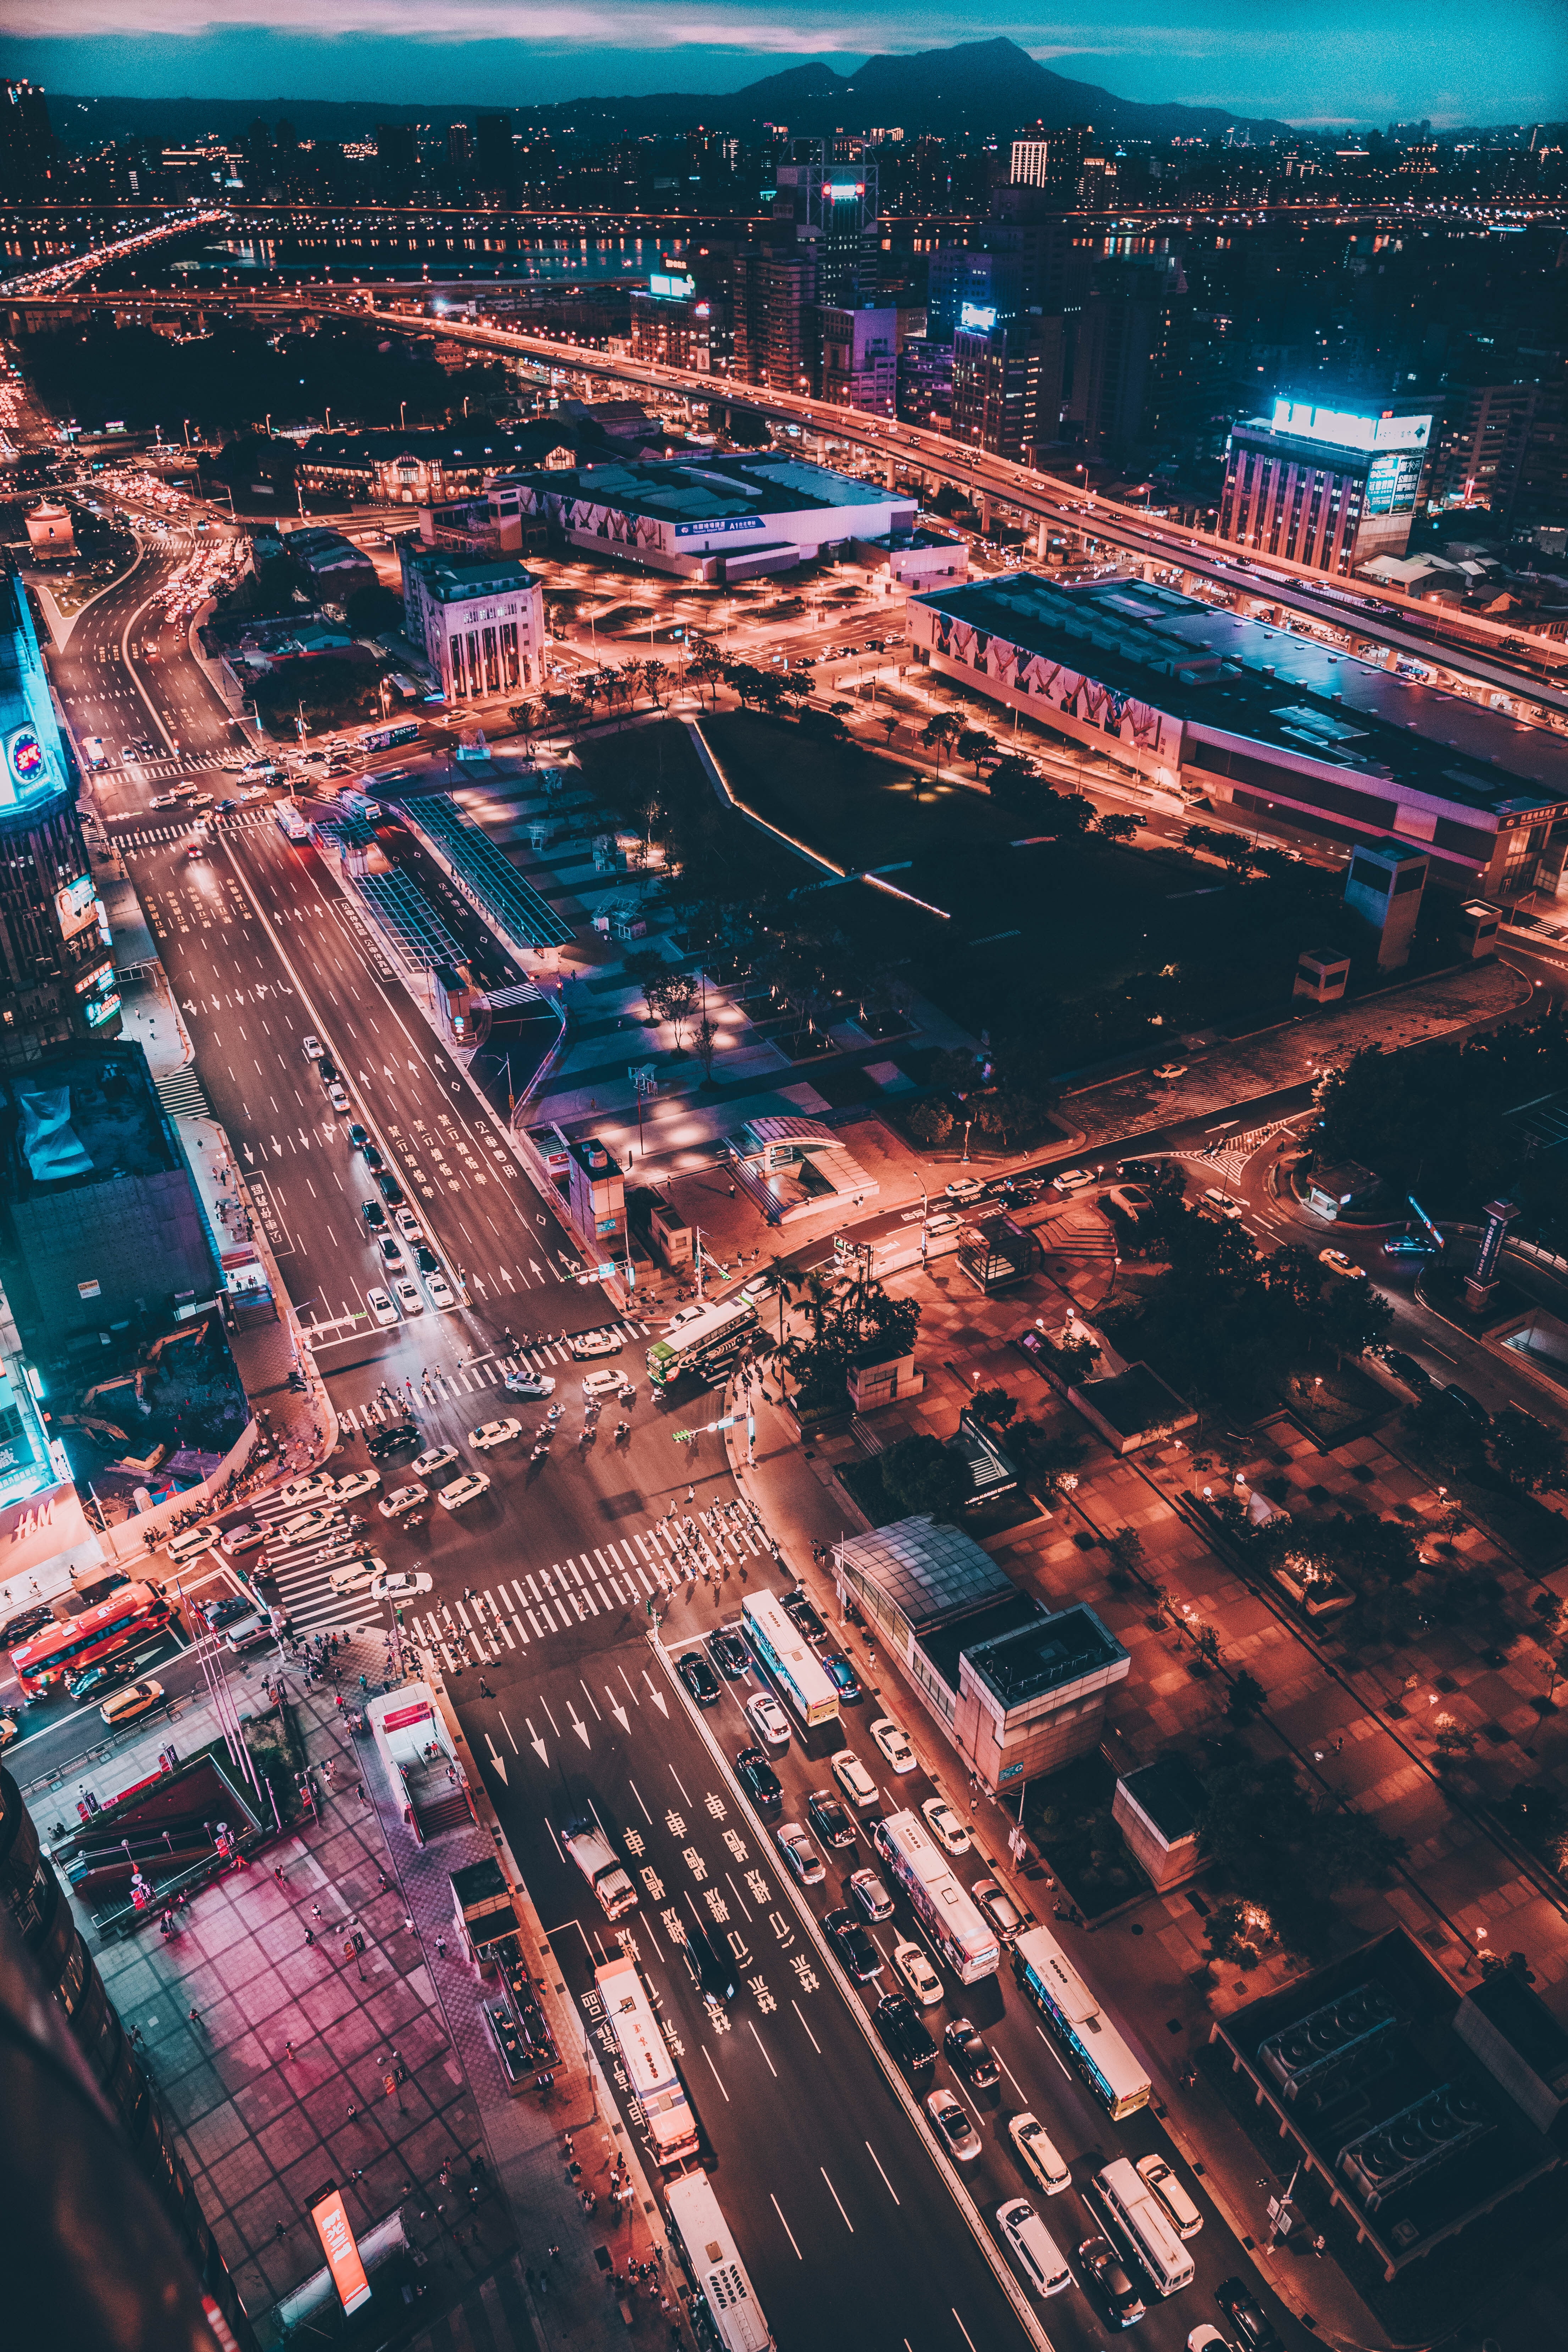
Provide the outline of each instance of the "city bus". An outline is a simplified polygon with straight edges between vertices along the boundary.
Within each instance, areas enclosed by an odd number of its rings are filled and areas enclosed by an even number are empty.
[[[838,1718],[839,1693],[804,1635],[788,1618],[775,1594],[763,1591],[745,1594],[742,1602],[742,1629],[761,1664],[779,1687],[805,1726],[810,1727]]]
[[[873,1842],[900,1883],[947,1967],[966,1985],[997,1972],[1001,1957],[999,1940],[954,1877],[947,1861],[914,1811],[907,1810],[888,1816],[873,1830]]]
[[[15,1649],[10,1654],[24,1693],[31,1696],[47,1695],[89,1667],[162,1633],[169,1624],[171,1611],[159,1591],[149,1583],[132,1582],[121,1588],[107,1601],[53,1625]]]
[[[1171,2221],[1139,2171],[1128,2158],[1116,2159],[1095,2174],[1089,2186],[1112,2231],[1149,2277],[1161,2296],[1172,2296],[1192,2283],[1195,2273],[1194,2263]]]
[[[1147,2074],[1048,1930],[1036,1927],[1018,1935],[1012,1950],[1015,1977],[1053,2029],[1079,2073],[1117,2121],[1148,2104],[1152,2088]]]
[[[294,842],[308,842],[310,838],[310,825],[291,802],[279,801],[274,805],[274,820],[286,837]]]
[[[675,2060],[669,2051],[634,1961],[624,1956],[595,1969],[595,1980],[626,2074],[627,2088],[645,2119],[655,2160],[661,2167],[679,2162],[697,2152],[699,2142],[697,2123]]]
[[[374,729],[359,739],[359,751],[369,753],[400,747],[416,741],[419,731],[418,722],[411,720],[393,723]]]
[[[702,2294],[716,2341],[724,2352],[773,2352],[773,2337],[718,2202],[709,2175],[698,2169],[669,2183],[666,2200],[670,2233],[693,2287]]]
[[[674,1323],[647,1350],[647,1364],[651,1382],[660,1389],[690,1373],[711,1386],[729,1371],[757,1320],[754,1307],[738,1296],[727,1301],[705,1306]]]

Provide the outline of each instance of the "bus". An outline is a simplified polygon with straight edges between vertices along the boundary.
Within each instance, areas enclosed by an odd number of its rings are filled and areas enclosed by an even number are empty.
[[[1001,1958],[999,1940],[954,1877],[949,1864],[914,1811],[906,1810],[887,1816],[873,1831],[873,1842],[903,1889],[946,1965],[966,1985],[996,1973]]]
[[[416,741],[419,731],[418,721],[408,720],[390,724],[373,730],[360,739],[358,749],[368,753],[396,748]]]
[[[12,1660],[25,1695],[37,1697],[58,1689],[68,1678],[164,1632],[172,1613],[161,1592],[150,1583],[133,1582],[122,1586],[107,1601],[57,1623],[12,1650]]]
[[[307,842],[310,837],[310,825],[294,804],[287,801],[279,801],[274,804],[275,821],[287,838],[294,842]]]
[[[786,1615],[775,1593],[762,1591],[745,1594],[742,1602],[742,1629],[761,1663],[807,1727],[838,1718],[839,1693],[805,1638]]]
[[[1094,2175],[1090,2186],[1114,2237],[1121,2242],[1162,2296],[1172,2296],[1192,2283],[1195,2273],[1194,2263],[1166,2212],[1134,2165],[1127,2158],[1114,2160]]]
[[[725,1302],[705,1305],[675,1322],[647,1350],[647,1364],[651,1382],[660,1389],[689,1373],[707,1385],[713,1385],[728,1372],[758,1319],[753,1307],[738,1296]]]
[[[716,2341],[724,2352],[773,2352],[773,2337],[718,2202],[709,2175],[698,2169],[669,2183],[666,2200],[670,2232],[693,2287],[702,2294]]]
[[[695,2115],[635,1963],[624,1956],[595,1969],[595,1981],[625,2068],[629,2092],[638,2104],[647,2125],[655,2161],[662,2167],[679,2162],[697,2152],[700,2140]]]
[[[1047,1929],[1037,1927],[1019,1934],[1013,1948],[1014,1973],[1018,1983],[1034,2001],[1066,2048],[1078,2072],[1117,2121],[1148,2104],[1152,2087],[1146,2072]]]

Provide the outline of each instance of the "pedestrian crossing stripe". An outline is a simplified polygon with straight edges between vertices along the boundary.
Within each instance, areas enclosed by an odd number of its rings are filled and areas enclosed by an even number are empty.
[[[530,1369],[539,1371],[574,1365],[581,1361],[556,1342],[521,1349],[514,1355],[450,1370],[438,1367],[430,1373],[431,1383],[437,1390],[473,1394],[481,1387],[501,1385],[508,1370]],[[405,1397],[394,1411],[380,1401],[339,1409],[339,1425],[353,1432],[405,1417],[405,1399],[419,1394],[421,1383],[411,1387],[405,1379]],[[612,1328],[619,1337],[629,1339],[650,1337],[651,1326],[628,1323]]]

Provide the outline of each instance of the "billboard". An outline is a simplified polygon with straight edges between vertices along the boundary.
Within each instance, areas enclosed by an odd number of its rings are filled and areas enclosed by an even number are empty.
[[[63,769],[43,730],[28,722],[15,727],[5,735],[0,762],[0,807],[22,804],[60,788],[64,781]]]
[[[333,2185],[311,2199],[308,2210],[322,2245],[331,2279],[345,2315],[353,2314],[371,2299],[372,2291],[341,2191]]]
[[[1413,511],[1420,481],[1425,454],[1422,449],[1404,453],[1394,451],[1375,455],[1369,467],[1364,499],[1364,511],[1370,515],[1396,514]]]
[[[655,298],[668,299],[688,299],[694,294],[694,280],[689,276],[665,272],[650,273],[649,287],[650,294]]]
[[[1432,415],[1397,415],[1386,411],[1362,414],[1337,410],[1280,397],[1274,402],[1271,422],[1274,431],[1293,434],[1338,447],[1363,452],[1426,451],[1433,421]]]
[[[1008,691],[1031,697],[1174,768],[1180,766],[1183,731],[1182,719],[1053,660],[1048,655],[1023,647],[919,601],[910,604],[911,643],[928,643],[933,655],[968,666]]]
[[[97,918],[97,904],[94,883],[90,875],[84,875],[55,893],[55,908],[62,937],[69,939]]]
[[[763,519],[756,514],[740,517],[720,518],[701,522],[675,524],[674,532],[677,539],[726,535],[732,533],[762,530],[764,527]]]
[[[960,328],[966,331],[988,332],[995,327],[998,312],[995,305],[984,306],[966,301],[961,305]]]

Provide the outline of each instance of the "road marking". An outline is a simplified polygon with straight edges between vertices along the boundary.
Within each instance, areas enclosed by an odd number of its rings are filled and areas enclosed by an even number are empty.
[[[819,2167],[819,2170],[839,2211],[847,2230],[854,2235],[854,2225],[849,2220],[835,2188],[824,2167]]]
[[[778,2203],[777,2197],[770,2192],[770,2200],[773,2204],[783,2227],[798,2259],[804,2261],[800,2249]]]
[[[1037,2032],[1064,2074],[1070,2081],[1072,2076],[1042,2028],[1036,2025]]]
[[[652,1817],[635,1782],[631,1781],[628,1777],[628,1784],[640,1807],[648,1824],[652,1826]]]
[[[887,2189],[896,2206],[901,2203],[871,2145],[868,2139],[865,2144]]]
[[[775,2079],[777,2078],[777,2071],[762,2042],[753,2021],[748,2020],[748,2026],[760,2051]]]
[[[975,2352],[973,2342],[958,2314],[955,2307],[950,2307],[953,2317],[966,2344],[970,2347],[970,2352]]]
[[[797,2000],[792,2000],[792,2004],[816,2052],[820,2055],[821,2049],[805,2021]]]
[[[706,2047],[704,2047],[703,2053],[705,2059],[714,2075],[714,2078],[728,2104],[730,2101],[730,2095],[725,2087],[710,2055]]]

